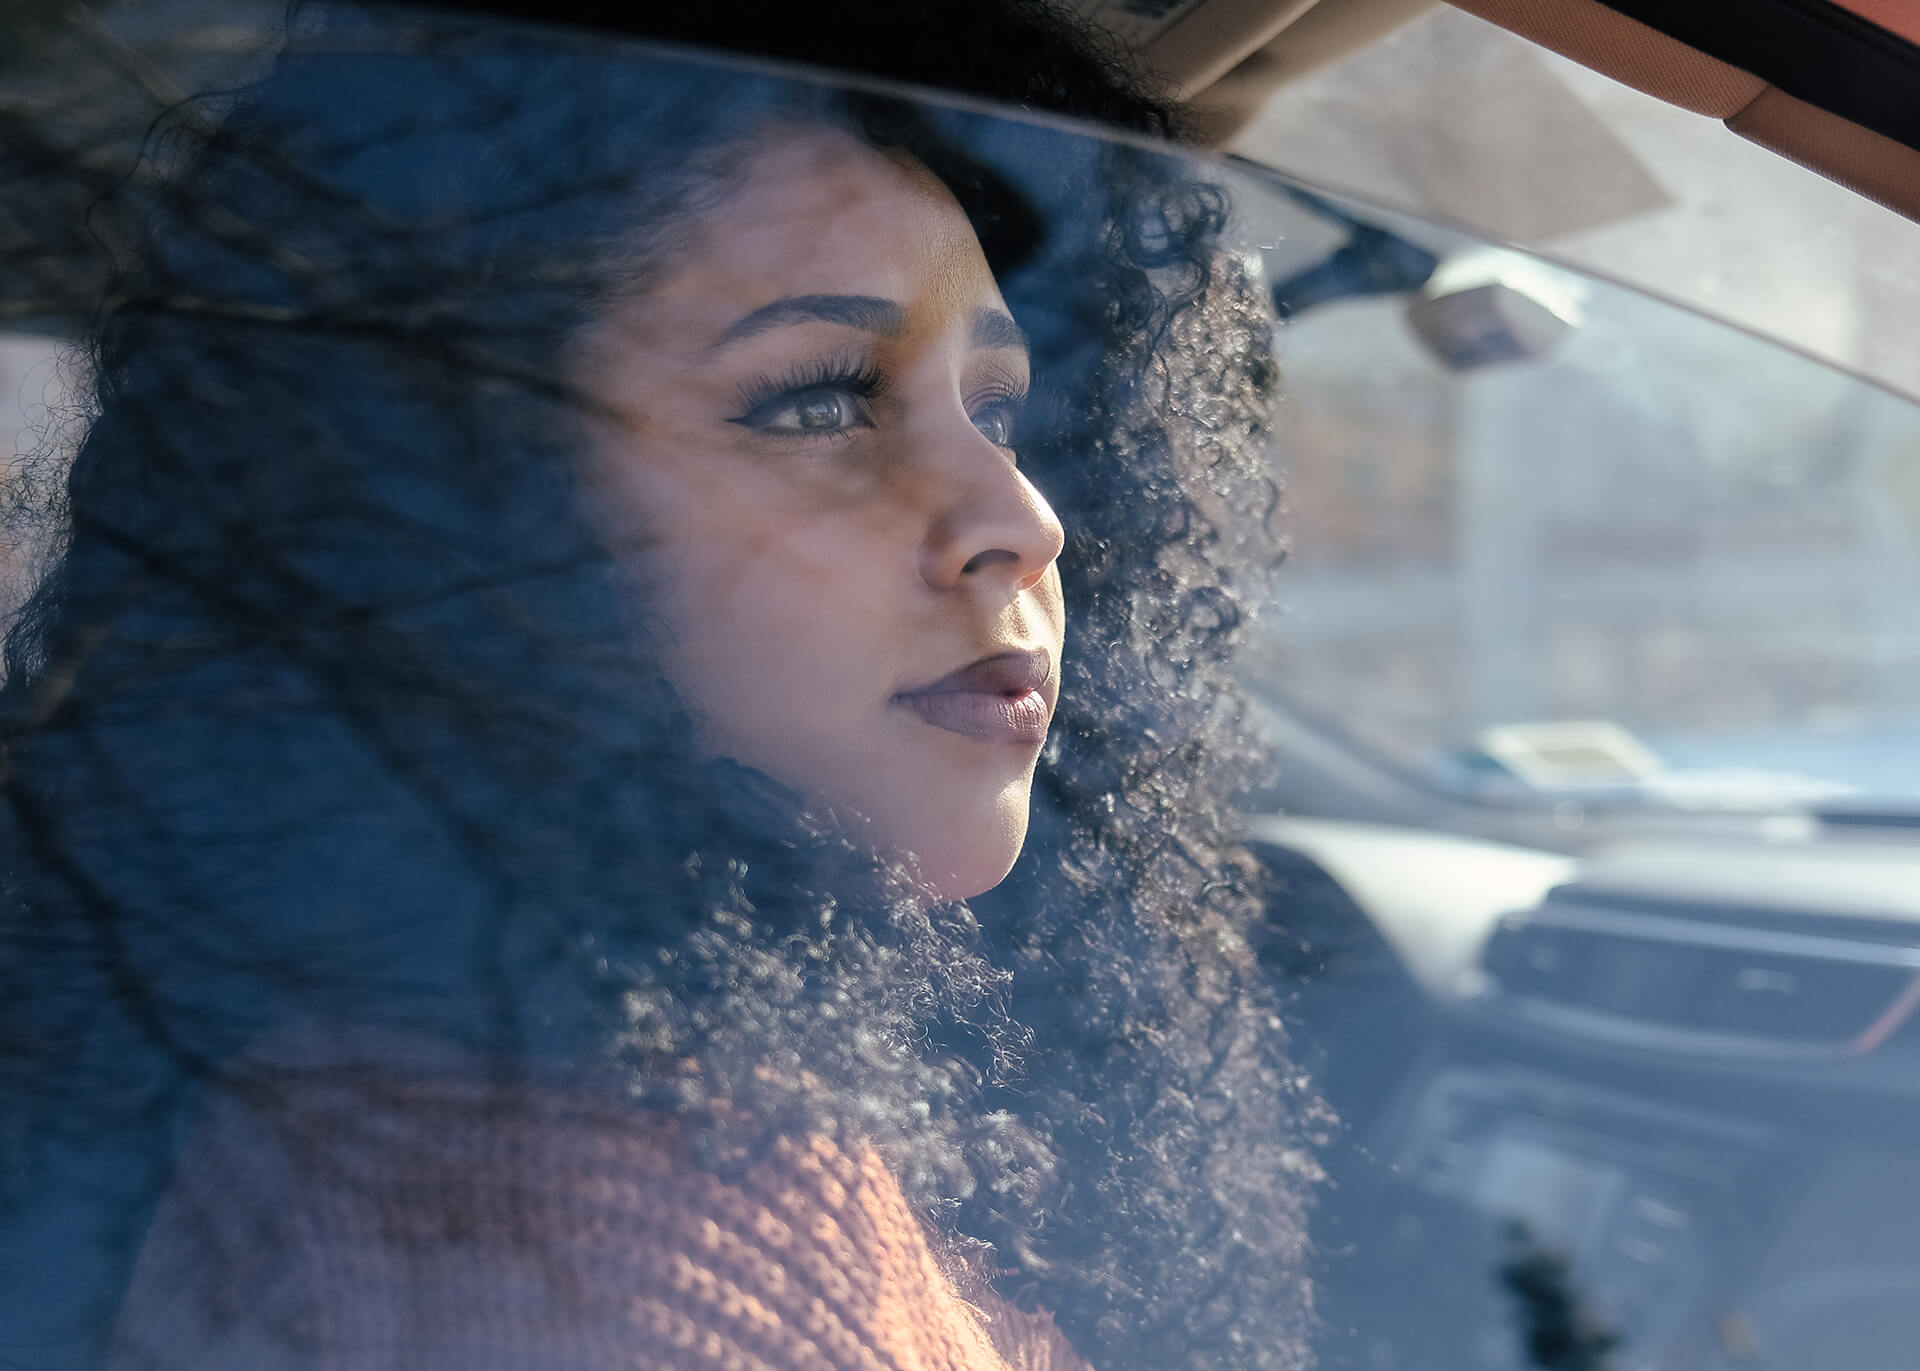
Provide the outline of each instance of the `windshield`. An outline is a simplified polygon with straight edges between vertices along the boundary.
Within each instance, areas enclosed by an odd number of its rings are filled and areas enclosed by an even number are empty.
[[[1920,634],[1910,594],[1917,523],[1909,469],[1920,444],[1920,410],[1902,397],[1714,320],[1592,278],[1374,213],[1365,223],[1423,245],[1441,264],[1420,291],[1312,305],[1282,333],[1289,408],[1278,457],[1286,472],[1291,562],[1268,626],[1269,665],[1254,678],[1436,783],[1469,791],[1603,792],[1698,806],[1790,807],[1834,797],[1911,804]],[[1467,330],[1544,330],[1488,363],[1443,355],[1422,331],[1423,319]],[[1275,219],[1267,260],[1279,281],[1297,280],[1296,242],[1324,243],[1328,216],[1304,206]]]
[[[0,25],[0,427],[8,446],[0,738],[0,1360],[41,1371],[357,1371],[420,1366],[669,1371],[1802,1371],[1903,1369],[1920,1337],[1920,845],[1920,404],[1783,346],[1557,263],[1160,137],[1178,117],[1095,36],[1032,6],[835,0],[836,75],[735,50],[725,15],[688,14],[620,37],[372,4],[43,6]],[[900,84],[951,48],[957,96]]]

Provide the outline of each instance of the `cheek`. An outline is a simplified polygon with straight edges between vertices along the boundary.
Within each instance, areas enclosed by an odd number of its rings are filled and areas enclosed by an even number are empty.
[[[841,649],[868,639],[880,640],[902,608],[902,552],[897,523],[870,509],[820,508],[780,490],[742,493],[722,487],[700,501],[661,506],[658,539],[648,539],[643,555],[650,597],[668,619],[684,650],[705,652],[700,643],[751,645],[755,635],[787,644],[839,644]]]
[[[781,546],[791,527],[774,503],[743,490],[742,475],[725,471],[723,462],[688,457],[690,447],[670,434],[603,445],[597,453],[591,488],[596,514],[646,616],[664,631],[662,647],[672,655],[703,642],[753,604],[766,561],[776,558],[788,564],[787,581],[808,581],[823,573],[819,566],[796,565],[792,552]]]
[[[610,456],[600,494],[621,526],[619,554],[631,569],[636,598],[658,629],[668,678],[712,729],[711,745],[805,789],[815,778],[800,772],[823,765],[824,735],[845,724],[853,712],[891,694],[898,646],[907,636],[913,563],[903,531],[906,516],[876,489],[850,500],[843,474],[824,479],[802,461],[774,467],[710,452],[701,461],[684,461],[685,445],[665,455],[654,444],[632,445]]]
[[[1056,661],[1060,660],[1064,647],[1066,617],[1064,588],[1057,561],[1049,565],[1044,577],[1036,589],[1050,634]]]

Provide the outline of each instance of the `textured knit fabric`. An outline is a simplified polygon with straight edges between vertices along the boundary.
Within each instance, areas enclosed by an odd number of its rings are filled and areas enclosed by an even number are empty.
[[[224,1094],[190,1144],[142,1251],[109,1360],[114,1371],[613,1371],[1086,1371],[1045,1315],[1025,1315],[974,1289],[962,1300],[879,1157],[816,1138],[781,1139],[764,1158],[725,1179],[693,1165],[683,1124],[606,1104],[515,1089],[374,1078],[362,1073],[304,1074]]]

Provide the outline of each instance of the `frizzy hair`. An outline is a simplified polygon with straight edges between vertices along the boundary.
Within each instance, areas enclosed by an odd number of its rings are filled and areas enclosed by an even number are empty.
[[[1048,1309],[1101,1371],[1177,1366],[1302,1367],[1310,1318],[1304,1219],[1316,1111],[1242,933],[1259,912],[1229,806],[1258,770],[1229,667],[1242,620],[1275,560],[1263,449],[1271,394],[1270,315],[1223,241],[1230,210],[1222,190],[1167,152],[745,70],[494,37],[463,25],[384,25],[348,14],[217,117],[184,119],[157,151],[142,248],[102,313],[91,353],[97,412],[68,475],[66,548],[9,636],[5,707],[9,901],[0,937],[1,1076],[22,1175],[40,1148],[117,1133],[160,1183],[172,1121],[283,1020],[349,1020],[462,1039],[502,1071],[603,1079],[700,1122],[704,1162],[724,1169],[780,1134],[815,1129],[874,1142],[940,1230],[991,1243],[1006,1291]],[[1061,706],[1036,784],[1032,835],[1012,877],[970,906],[930,900],[915,878],[755,771],[698,755],[688,708],[659,677],[655,635],[580,513],[574,471],[582,404],[563,379],[566,342],[615,293],[641,294],[699,215],[723,205],[744,148],[771,127],[837,128],[925,163],[959,198],[1035,351],[1037,411],[1021,459],[1067,525],[1068,648]],[[1179,121],[1042,6],[954,7],[1041,34],[1061,59],[1019,97],[1165,134]],[[363,23],[397,50],[362,56]]]

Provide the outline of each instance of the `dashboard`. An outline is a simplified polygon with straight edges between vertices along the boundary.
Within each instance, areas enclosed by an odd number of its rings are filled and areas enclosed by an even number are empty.
[[[1851,833],[1790,843],[1639,839],[1569,855],[1419,829],[1271,815],[1248,818],[1245,834],[1273,870],[1271,963],[1294,984],[1292,1031],[1342,1121],[1319,1221],[1327,1331],[1323,1365],[1374,1368],[1624,1367],[1649,1371],[1906,1367],[1920,1328],[1920,950],[1920,846]]]

